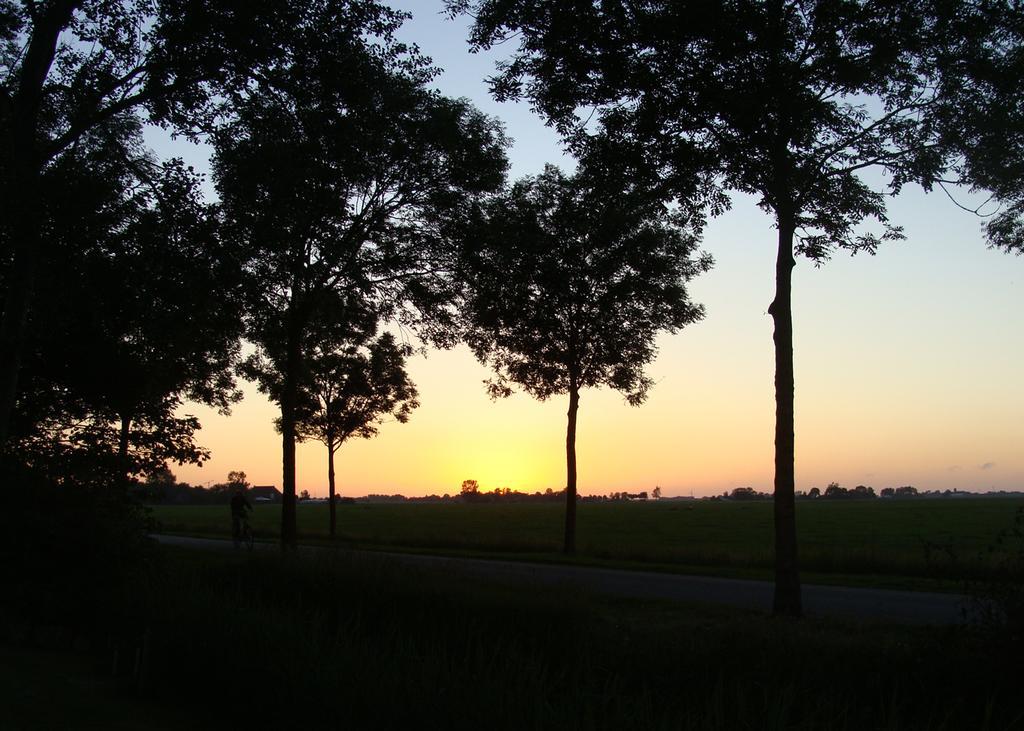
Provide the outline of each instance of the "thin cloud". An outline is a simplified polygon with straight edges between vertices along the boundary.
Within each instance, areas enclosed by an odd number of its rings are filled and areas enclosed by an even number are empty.
[[[949,467],[948,466],[947,471],[952,472],[956,472],[961,470],[961,466],[959,465],[953,465]]]
[[[993,462],[987,462],[980,465],[978,469],[985,470],[990,470],[996,466],[997,465]]]

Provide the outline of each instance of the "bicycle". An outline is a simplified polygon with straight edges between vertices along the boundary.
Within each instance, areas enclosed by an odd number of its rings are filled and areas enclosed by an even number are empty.
[[[234,537],[234,544],[235,548],[244,547],[250,551],[253,549],[254,541],[254,535],[247,514],[244,514],[238,518],[238,529]]]

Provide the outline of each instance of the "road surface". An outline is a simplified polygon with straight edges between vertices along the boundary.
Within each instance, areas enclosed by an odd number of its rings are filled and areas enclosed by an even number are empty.
[[[772,582],[553,564],[357,550],[326,547],[302,546],[299,551],[309,553],[336,551],[411,566],[423,566],[466,575],[518,582],[528,585],[569,587],[612,596],[678,602],[716,604],[767,612],[771,610],[773,591]],[[805,615],[909,624],[944,625],[962,623],[969,603],[963,595],[803,584],[802,592]],[[165,545],[213,550],[235,550],[231,541],[166,535],[153,535],[157,541]],[[277,544],[257,543],[256,550],[279,550]]]

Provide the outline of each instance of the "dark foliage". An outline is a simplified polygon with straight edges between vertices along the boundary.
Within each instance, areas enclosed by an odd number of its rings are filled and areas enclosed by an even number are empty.
[[[1003,652],[1015,652],[1019,659],[1024,651],[1024,508],[1018,508],[1010,526],[1000,532],[993,543],[988,547],[986,559],[993,565],[988,577],[967,582],[968,595],[974,600],[969,610],[977,622],[983,638],[997,647]]]
[[[930,188],[958,166],[942,130],[942,110],[957,102],[950,92],[955,62],[973,56],[944,55],[952,38],[974,48],[1006,42],[1015,56],[1018,45],[999,37],[1003,24],[986,25],[989,3],[796,2],[650,3],[542,0],[448,0],[451,13],[470,12],[475,19],[470,40],[473,49],[488,49],[508,41],[514,45],[490,83],[497,99],[527,98],[578,151],[633,160],[690,205],[705,205],[714,215],[728,206],[721,191],[749,192],[774,219],[778,230],[775,298],[768,310],[775,323],[776,373],[775,489],[777,574],[776,613],[801,614],[795,528],[792,279],[797,254],[820,264],[838,250],[874,252],[883,241],[902,238],[901,230],[887,220],[885,200],[910,182]],[[862,174],[873,167],[886,175],[884,186],[872,186]],[[994,3],[994,15],[1005,9],[1019,19],[1019,3]],[[873,218],[874,231],[862,225]]]
[[[287,62],[270,69],[234,101],[235,118],[215,135],[215,180],[222,199],[227,235],[248,253],[247,269],[251,278],[248,336],[259,348],[245,369],[280,406],[283,455],[283,543],[294,544],[294,445],[311,384],[306,359],[327,326],[341,328],[341,334],[327,339],[341,344],[378,318],[393,318],[441,344],[451,343],[454,285],[450,276],[460,224],[478,197],[503,183],[505,140],[499,124],[461,100],[448,99],[426,87],[435,72],[416,50],[396,43],[392,34],[402,18],[370,3],[364,15],[352,15],[331,3],[319,3],[298,24]]]
[[[247,480],[245,472],[235,471],[229,472],[227,480],[206,487],[179,482],[169,468],[164,467],[148,475],[144,481],[131,487],[131,495],[146,505],[210,505],[214,504],[227,505],[238,491],[246,492],[253,487]]]
[[[5,449],[10,420],[19,391],[18,376],[28,344],[24,341],[36,285],[47,259],[46,208],[62,202],[49,196],[42,179],[56,161],[91,136],[133,121],[144,108],[150,119],[187,133],[210,129],[214,122],[233,112],[233,99],[256,75],[281,63],[298,22],[311,12],[313,3],[233,0],[211,4],[200,0],[55,0],[45,3],[1,1],[0,8],[0,189],[8,206],[2,265],[7,268],[0,334],[0,443]],[[396,18],[371,2],[351,0],[337,10],[358,28],[372,31],[380,25],[380,16]]]
[[[200,201],[197,176],[176,160],[158,166],[145,155],[135,124],[110,135],[91,137],[55,161],[41,180],[48,199],[63,203],[47,207],[48,249],[43,259],[48,275],[39,281],[13,434],[22,460],[53,470],[75,450],[117,455],[116,471],[123,477],[149,473],[168,462],[202,462],[207,455],[193,440],[199,421],[178,411],[185,398],[226,409],[238,398],[233,376],[241,325],[238,264],[219,239],[211,210]]]
[[[955,158],[949,182],[965,184],[978,191],[991,193],[991,197],[974,211],[986,217],[984,228],[991,245],[1019,255],[1024,252],[1024,80],[1024,9],[1019,2],[993,2],[949,3],[936,61],[942,84],[942,103],[938,108],[943,140]],[[952,199],[957,199],[957,191],[946,188]]]
[[[377,435],[379,424],[388,420],[405,423],[418,404],[417,392],[405,369],[405,360],[411,353],[411,347],[398,344],[393,335],[387,332],[373,338],[373,333],[364,331],[359,335],[341,342],[331,339],[321,343],[304,359],[310,374],[304,396],[312,402],[296,425],[297,439],[315,439],[323,443],[328,453],[328,499],[330,503],[330,535],[334,537],[336,529],[335,495],[336,491],[335,454],[345,442],[354,437],[368,439]]]
[[[842,487],[837,483],[833,482],[829,484],[821,495],[822,499],[869,499],[877,497],[872,487],[861,485],[851,488],[846,488]]]
[[[673,332],[703,317],[703,308],[688,301],[684,283],[710,267],[710,258],[697,252],[697,238],[686,229],[686,221],[669,211],[658,198],[597,187],[583,174],[571,178],[549,165],[541,175],[517,182],[508,193],[490,200],[485,208],[486,222],[471,240],[465,266],[467,281],[465,339],[479,360],[495,369],[498,379],[488,384],[492,396],[506,396],[514,383],[539,400],[578,389],[607,386],[622,392],[631,405],[642,403],[652,383],[642,370],[656,355],[654,339],[661,332]]]
[[[319,348],[308,355],[312,386],[310,393],[316,400],[315,411],[298,426],[300,438],[319,440],[334,451],[352,437],[368,439],[376,436],[381,421],[393,419],[404,424],[418,404],[416,390],[405,370],[405,359],[411,354],[409,346],[400,345],[390,333],[384,333],[370,339]]]
[[[4,600],[0,609],[0,622],[9,633],[31,636],[40,631],[47,642],[59,639],[67,644],[76,637],[97,638],[121,632],[121,624],[137,621],[148,583],[153,577],[158,562],[154,544],[145,534],[149,522],[140,504],[129,496],[122,481],[105,482],[88,469],[76,470],[82,480],[56,483],[36,471],[8,463],[1,474],[6,494],[4,508],[0,513],[0,580],[4,587]],[[74,466],[85,467],[81,460]]]
[[[702,318],[703,308],[688,301],[685,282],[709,268],[711,258],[697,254],[697,237],[687,230],[685,217],[667,207],[659,196],[639,186],[625,191],[587,170],[569,178],[550,165],[540,176],[520,180],[506,193],[487,202],[463,260],[466,283],[464,337],[478,359],[494,369],[498,377],[487,384],[492,397],[508,396],[515,384],[542,401],[556,394],[568,394],[566,553],[574,551],[574,515],[576,495],[575,428],[580,390],[604,385],[622,392],[631,405],[642,404],[652,383],[643,370],[656,354],[655,339],[660,332],[674,332]]]

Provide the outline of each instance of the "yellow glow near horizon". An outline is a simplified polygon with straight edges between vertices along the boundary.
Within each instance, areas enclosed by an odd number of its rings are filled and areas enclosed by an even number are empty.
[[[963,490],[1024,489],[1024,384],[1024,258],[986,248],[977,218],[958,209],[944,196],[908,186],[887,204],[890,221],[905,228],[906,241],[885,244],[875,256],[838,254],[820,269],[798,259],[793,282],[797,490],[837,483]],[[733,210],[711,221],[702,238],[716,265],[688,286],[693,299],[706,305],[706,320],[659,341],[660,356],[648,369],[656,384],[646,405],[631,409],[617,394],[596,389],[582,394],[577,445],[579,489],[584,494],[663,489],[664,495],[715,495],[742,485],[771,492],[773,479],[774,409],[772,323],[767,311],[774,295],[775,235],[773,223],[748,195],[733,195]],[[476,479],[485,490],[506,486],[523,491],[559,489],[565,484],[565,397],[540,404],[523,395],[491,403],[480,382],[489,375],[464,348],[413,358],[409,366],[423,403],[407,424],[384,424],[377,438],[345,444],[337,454],[337,485],[342,495],[457,493],[464,479]],[[573,168],[554,132],[524,104],[496,104],[483,80],[493,72],[493,55],[468,53],[464,26],[409,0],[400,1],[415,17],[399,31],[403,41],[415,42],[447,72],[437,79],[442,93],[465,97],[505,122],[516,143],[510,152],[512,178],[539,172],[547,161]],[[281,485],[281,443],[272,426],[276,409],[250,387],[230,419],[191,404],[181,411],[201,416],[200,443],[213,451],[205,467],[173,467],[178,478],[194,484],[224,481],[229,470],[244,470],[253,483]],[[315,495],[326,495],[326,449],[313,442],[298,447],[297,485]],[[169,143],[162,148],[208,170],[206,162]],[[963,203],[971,201],[968,191],[957,192]]]
[[[1019,373],[1024,354],[1024,259],[984,248],[974,224],[947,211],[908,227],[909,242],[882,249],[876,257],[838,258],[818,270],[800,261],[794,276],[797,490],[836,481],[846,486],[866,484],[877,488],[912,484],[921,489],[1024,489],[1024,389]],[[665,495],[710,495],[743,486],[772,491],[774,412],[772,325],[766,309],[773,296],[771,230],[764,218],[748,212],[752,222],[727,216],[712,225],[705,240],[717,259],[716,268],[692,284],[693,297],[707,306],[707,318],[677,335],[659,338],[660,355],[648,370],[656,384],[647,403],[635,409],[609,390],[584,391],[580,405],[577,450],[580,491],[585,494],[662,489]],[[386,423],[377,438],[345,444],[337,454],[338,489],[342,495],[457,493],[464,479],[476,479],[485,491],[504,486],[529,492],[565,486],[565,396],[541,404],[522,394],[492,403],[480,383],[490,374],[462,347],[411,359],[409,367],[422,401],[408,424]],[[243,469],[253,483],[281,485],[280,438],[272,429],[276,409],[251,388],[229,419],[202,408],[184,409],[201,417],[200,443],[212,449],[214,458],[204,468],[174,467],[178,478],[195,484],[223,481],[229,470]],[[297,485],[315,495],[326,495],[326,450],[321,444],[299,445]],[[750,244],[751,230],[767,241]]]

